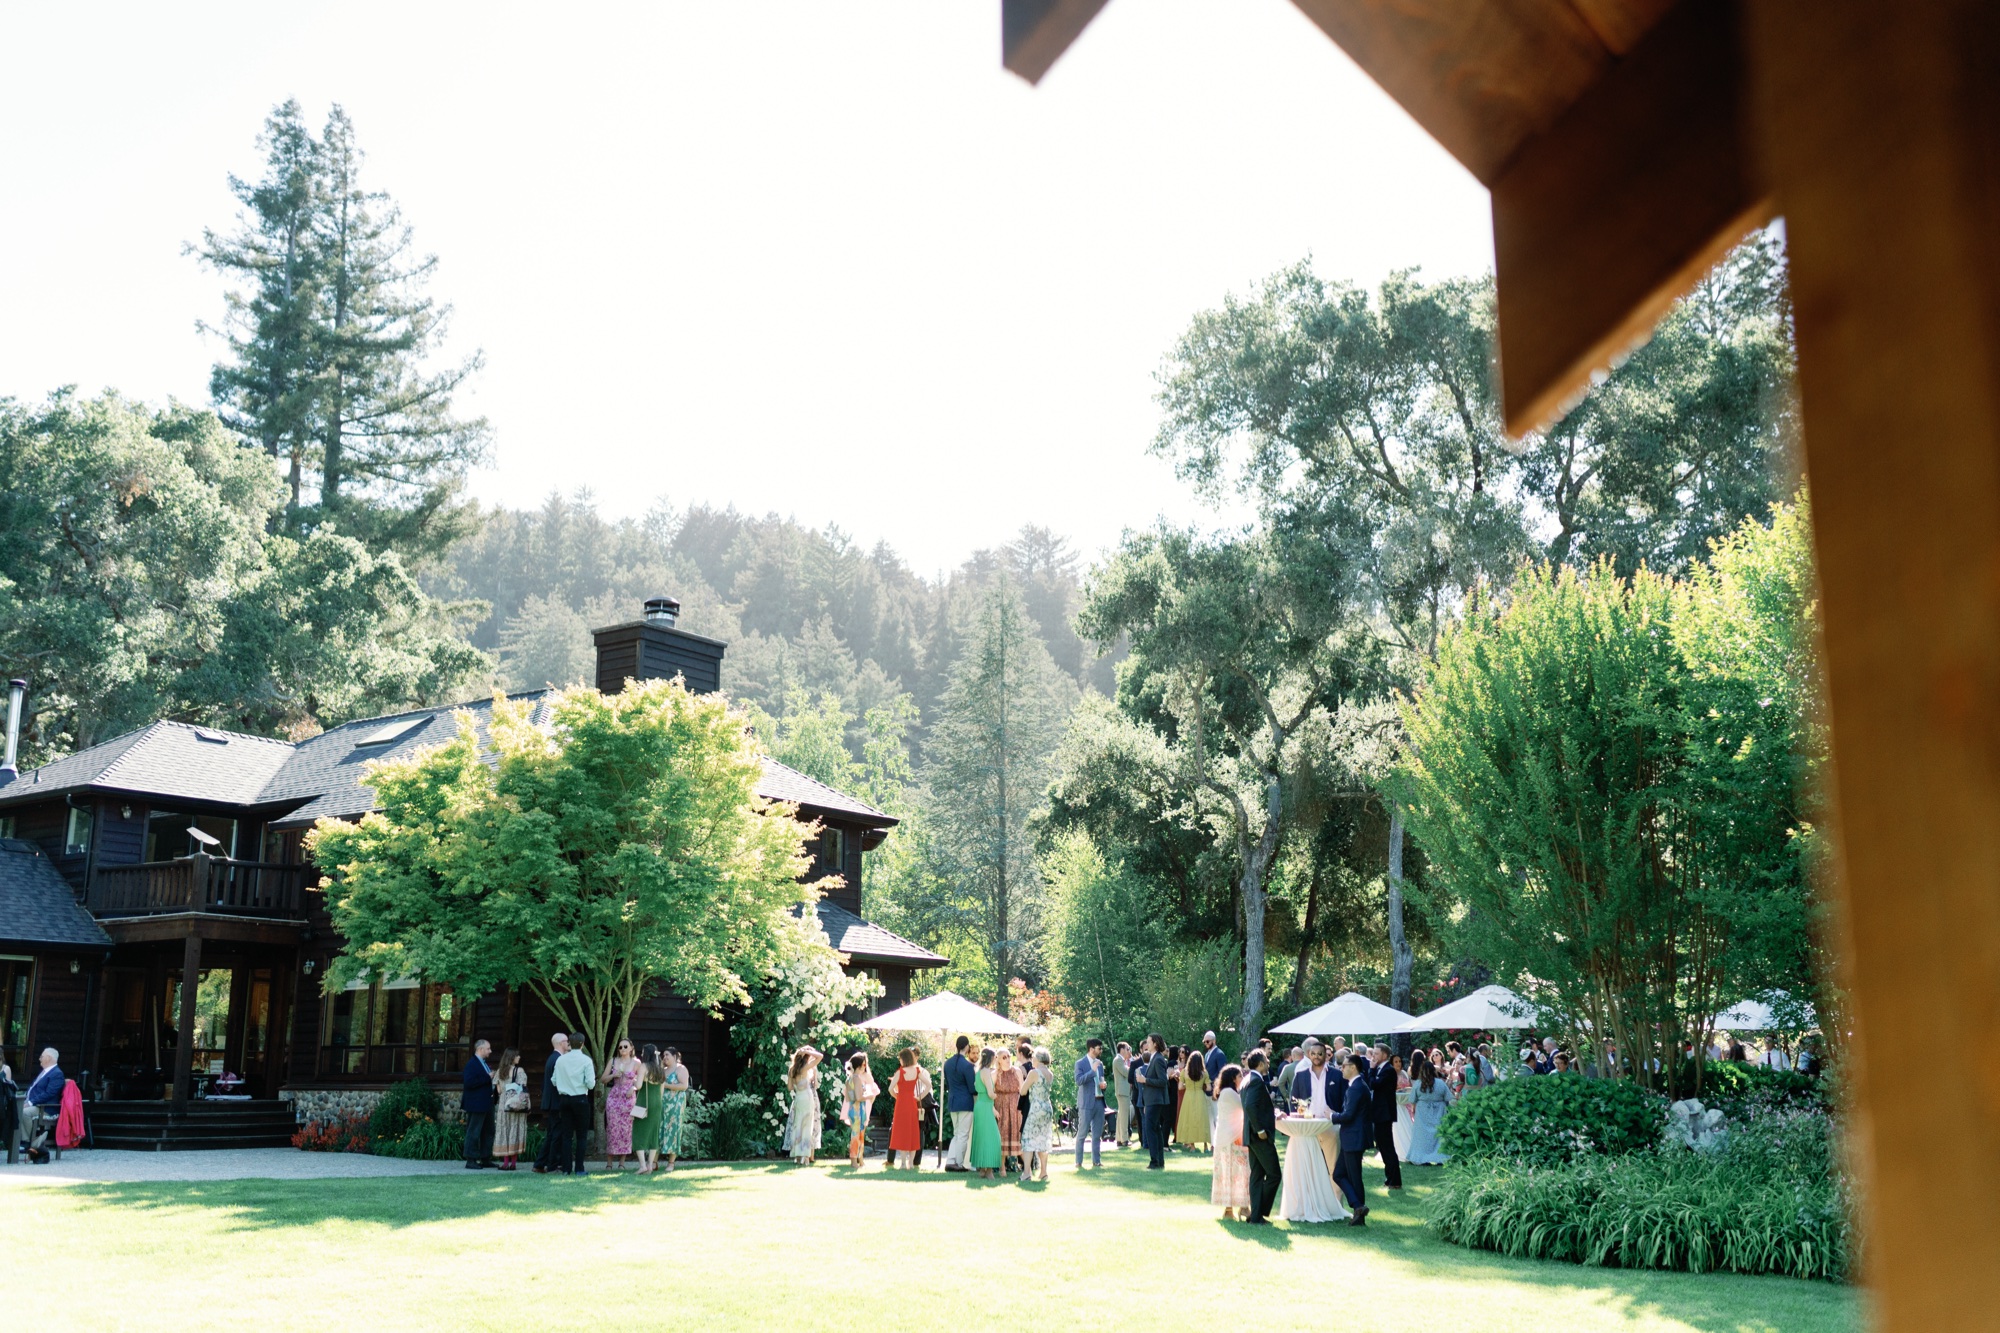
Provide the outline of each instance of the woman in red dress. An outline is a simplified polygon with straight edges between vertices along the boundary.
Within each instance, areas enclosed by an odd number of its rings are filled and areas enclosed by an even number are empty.
[[[892,1079],[891,1091],[894,1105],[891,1129],[889,1167],[896,1167],[899,1154],[904,1155],[906,1165],[915,1170],[919,1166],[922,1148],[922,1121],[921,1102],[931,1094],[930,1076],[919,1064],[916,1048],[905,1048],[899,1055],[900,1066]]]

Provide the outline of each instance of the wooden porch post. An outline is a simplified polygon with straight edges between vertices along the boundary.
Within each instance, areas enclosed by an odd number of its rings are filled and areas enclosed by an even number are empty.
[[[185,941],[181,984],[179,994],[179,1007],[172,1100],[173,1109],[177,1113],[185,1110],[190,1094],[193,1055],[194,1025],[202,948],[202,940],[197,928],[192,927]]]
[[[2000,1302],[2000,1065],[1975,1058],[1958,1077],[1926,1078],[1921,1127],[1912,1120],[1908,1085],[1917,1051],[1980,1051],[2000,1010],[2000,77],[2000,12],[1980,0],[1828,0],[1808,5],[1781,1],[1750,6],[1751,66],[1771,177],[1789,234],[1806,448],[1822,591],[1846,972],[1857,1039],[1850,1050],[1855,1136],[1867,1174],[1869,1270],[1886,1330],[1984,1326]]]

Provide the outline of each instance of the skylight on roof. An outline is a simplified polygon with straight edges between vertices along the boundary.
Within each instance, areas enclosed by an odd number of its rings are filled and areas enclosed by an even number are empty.
[[[196,726],[192,728],[198,738],[211,743],[228,744],[230,739],[226,734],[204,726]]]
[[[421,728],[431,719],[427,715],[412,719],[401,719],[386,725],[372,732],[355,742],[356,748],[388,745]]]

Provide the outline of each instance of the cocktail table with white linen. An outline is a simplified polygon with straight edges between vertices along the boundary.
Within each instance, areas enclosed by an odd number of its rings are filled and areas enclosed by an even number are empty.
[[[1289,1138],[1283,1168],[1283,1180],[1279,1216],[1284,1220],[1298,1222],[1330,1222],[1346,1220],[1350,1216],[1333,1181],[1325,1149],[1333,1123],[1329,1119],[1293,1116],[1279,1119],[1277,1128]]]

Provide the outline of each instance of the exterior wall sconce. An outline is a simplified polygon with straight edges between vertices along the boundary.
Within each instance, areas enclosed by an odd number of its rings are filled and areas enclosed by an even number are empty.
[[[72,975],[77,975],[80,971],[80,960],[72,957],[69,961],[69,970]]]
[[[315,971],[315,960],[308,958],[304,964],[304,973],[309,976]]]

